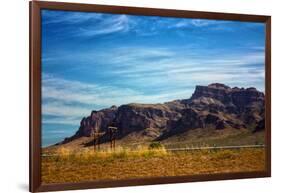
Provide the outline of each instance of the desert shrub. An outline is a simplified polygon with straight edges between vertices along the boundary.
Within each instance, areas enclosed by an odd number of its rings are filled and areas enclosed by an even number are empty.
[[[235,158],[233,157],[237,154],[236,151],[230,150],[220,150],[220,151],[216,153],[216,158],[220,160],[230,159]]]
[[[75,158],[75,160],[78,160],[83,162],[85,161],[87,162],[93,160],[95,157],[95,153],[96,155],[95,151],[94,151],[90,149],[85,149],[78,151],[74,152]]]
[[[109,153],[109,157],[120,159],[123,159],[129,157],[128,150],[124,148],[120,148],[114,151],[110,152]]]
[[[57,159],[65,160],[70,158],[72,154],[71,150],[67,148],[61,147],[62,148],[58,148],[56,151]]]
[[[132,149],[121,147],[119,147],[113,150],[114,149],[99,150],[95,150],[88,148],[87,148],[80,150],[75,150],[68,148],[63,147],[56,150],[55,154],[50,159],[56,160],[62,163],[65,161],[72,162],[87,163],[100,161],[101,160],[108,161],[116,159],[123,159],[137,157],[145,157],[147,158],[167,155],[168,153],[163,145],[159,143],[154,143],[154,144],[147,146],[139,146],[136,148]]]
[[[149,144],[149,149],[159,149],[163,148],[163,145],[159,142],[153,142]]]

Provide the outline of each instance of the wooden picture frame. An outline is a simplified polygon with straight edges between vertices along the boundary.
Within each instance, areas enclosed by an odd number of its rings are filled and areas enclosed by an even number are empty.
[[[176,183],[202,181],[237,179],[248,178],[271,177],[271,16],[222,13],[191,11],[147,8],[98,5],[54,2],[29,1],[30,9],[30,148],[30,192],[67,190],[96,188],[130,186],[157,184]],[[111,180],[96,182],[86,182],[42,185],[41,180],[41,20],[40,11],[43,9],[73,11],[106,13],[127,14],[136,15],[159,16],[186,18],[211,19],[222,20],[245,21],[266,23],[265,64],[265,122],[266,170],[262,172],[246,172],[202,175],[167,177],[157,177],[141,179],[117,180]]]

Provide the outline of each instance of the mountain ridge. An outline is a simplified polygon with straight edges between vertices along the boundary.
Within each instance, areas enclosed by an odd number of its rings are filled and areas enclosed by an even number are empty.
[[[264,94],[253,87],[247,88],[230,87],[220,83],[213,83],[206,86],[196,86],[193,95],[188,99],[183,99],[175,100],[163,103],[153,104],[149,104],[131,103],[118,106],[114,106],[97,111],[93,110],[89,116],[83,118],[80,123],[80,127],[74,135],[57,144],[58,145],[68,143],[76,139],[83,137],[90,137],[99,132],[104,133],[101,139],[100,144],[109,141],[108,130],[108,126],[114,126],[118,128],[117,138],[121,139],[133,133],[138,133],[138,138],[147,138],[153,141],[160,141],[168,138],[172,136],[180,134],[190,130],[209,128],[216,130],[223,130],[228,128],[241,129],[249,129],[252,133],[264,130]]]

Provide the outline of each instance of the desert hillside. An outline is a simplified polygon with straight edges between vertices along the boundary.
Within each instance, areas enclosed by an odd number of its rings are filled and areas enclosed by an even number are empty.
[[[191,98],[171,101],[161,104],[140,104],[132,103],[119,106],[115,106],[97,111],[93,110],[89,116],[82,119],[77,132],[63,141],[51,147],[65,146],[78,147],[89,147],[96,133],[100,133],[99,140],[100,145],[108,143],[110,139],[108,127],[113,126],[118,128],[116,135],[118,144],[123,144],[130,145],[147,142],[158,141],[168,145],[184,142],[184,144],[200,144],[205,143],[219,145],[243,145],[263,143],[264,117],[264,94],[254,88],[240,88],[236,87],[232,88],[223,84],[216,83],[206,86],[196,86],[195,90]]]
[[[98,111],[92,111],[91,115],[82,119],[78,130],[76,134],[55,145],[43,149],[42,158],[42,183],[60,183],[103,180],[141,178],[165,176],[181,176],[201,174],[229,173],[234,172],[253,172],[265,170],[264,122],[264,94],[253,88],[231,88],[222,84],[211,84],[207,86],[196,86],[195,91],[190,99],[177,100],[160,104],[126,104],[118,107],[114,106]],[[112,148],[110,128],[117,128],[115,135],[116,141],[116,148]]]

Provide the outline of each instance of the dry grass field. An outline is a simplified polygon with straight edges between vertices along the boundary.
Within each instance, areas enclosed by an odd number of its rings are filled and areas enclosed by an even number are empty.
[[[107,150],[94,151],[91,149],[87,149],[76,151],[65,148],[56,149],[55,156],[42,156],[42,180],[43,184],[54,183],[81,182],[103,180],[142,178],[153,177],[190,175],[216,173],[238,172],[265,171],[265,152],[264,148],[251,148],[211,150],[201,150],[174,152],[167,151],[163,146],[155,148],[141,147],[133,150],[121,148],[117,148],[115,151]]]

